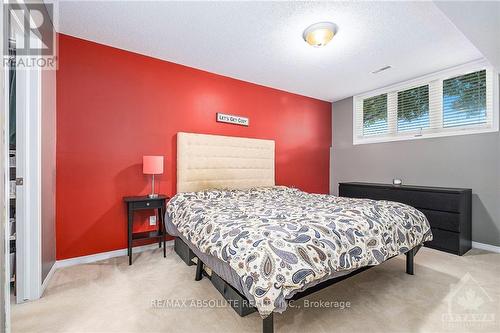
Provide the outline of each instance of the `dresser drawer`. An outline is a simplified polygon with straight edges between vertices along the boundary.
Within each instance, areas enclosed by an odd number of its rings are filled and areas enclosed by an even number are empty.
[[[427,218],[432,228],[437,228],[449,231],[460,232],[460,214],[447,212],[427,210],[425,209],[419,209]]]
[[[160,200],[156,200],[158,201],[139,201],[130,203],[134,206],[131,208],[136,209],[150,209],[161,208],[162,206],[162,201]]]
[[[460,234],[455,232],[448,231],[434,228],[431,229],[433,236],[433,240],[425,243],[425,246],[436,249],[441,250],[455,254],[459,254],[460,242]]]
[[[423,209],[436,210],[448,212],[460,212],[461,204],[462,199],[460,195],[449,193],[435,192],[417,191],[407,190],[403,188],[395,187],[381,188],[343,185],[340,188],[339,195],[342,196],[360,198],[368,198],[376,200],[386,200],[404,203],[419,209]]]

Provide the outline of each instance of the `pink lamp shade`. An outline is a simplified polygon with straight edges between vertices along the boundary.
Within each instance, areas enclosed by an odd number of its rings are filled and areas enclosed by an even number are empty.
[[[163,167],[164,157],[162,156],[143,156],[143,174],[163,174]]]

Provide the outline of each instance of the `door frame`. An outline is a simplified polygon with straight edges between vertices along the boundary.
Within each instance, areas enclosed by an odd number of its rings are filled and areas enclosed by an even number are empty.
[[[8,147],[9,141],[9,70],[5,68],[2,63],[2,71],[0,76],[1,98],[0,108],[1,112],[0,119],[0,124],[2,132],[1,138],[0,157],[0,168],[2,176],[0,182],[1,189],[0,192],[0,205],[1,209],[0,218],[0,241],[1,247],[0,252],[2,256],[0,260],[0,332],[10,332],[10,268],[9,223],[9,206],[10,202],[9,197],[9,182],[10,176]],[[4,6],[0,6],[0,26],[3,30],[0,34],[0,45],[4,46]]]
[[[2,73],[0,78],[2,90],[0,94],[2,100],[1,107],[2,115],[0,115],[0,124],[2,131],[2,135],[0,151],[0,169],[2,174],[0,182],[1,189],[0,196],[1,215],[0,218],[0,239],[2,258],[0,258],[0,280],[1,284],[0,297],[0,332],[10,332],[10,250],[9,210],[9,182],[10,176],[8,164],[9,159],[8,150],[5,149],[8,145],[9,121],[8,112],[9,108],[8,95],[9,90],[8,85],[4,82],[9,82],[8,77],[8,70],[5,70],[2,65]],[[0,11],[0,25],[3,15]]]
[[[16,302],[20,303],[40,298],[42,282],[41,251],[41,110],[42,106],[41,99],[41,71],[39,67],[25,69],[16,69],[16,178],[23,177],[23,185],[16,186]],[[19,40],[18,34],[15,39]],[[34,43],[38,39],[33,39]]]
[[[16,187],[16,303],[39,299],[42,291],[41,244],[41,106],[42,87],[41,80],[41,71],[40,67],[28,68],[17,68],[16,69],[16,177],[24,177],[24,184]],[[4,111],[6,121],[3,125],[4,129],[3,150],[2,154],[5,161],[3,165],[5,169],[4,176],[5,183],[4,190],[6,197],[4,201],[5,207],[2,217],[9,221],[9,207],[10,203],[9,192],[10,173],[9,166],[9,113]],[[9,36],[21,40],[23,35],[22,18],[14,16],[8,18],[11,31]],[[5,268],[7,280],[6,291],[7,331],[10,326],[10,264]],[[8,91],[8,71],[4,71],[4,81],[5,105],[7,111],[9,106]],[[5,231],[6,251],[4,258],[9,258],[9,237],[10,233],[8,226]],[[39,39],[34,39],[34,43],[40,43]],[[19,217],[25,220],[20,222]]]

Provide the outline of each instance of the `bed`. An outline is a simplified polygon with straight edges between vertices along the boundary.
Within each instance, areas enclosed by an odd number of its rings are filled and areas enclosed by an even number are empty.
[[[413,274],[413,257],[424,242],[432,239],[429,223],[423,214],[412,207],[397,202],[345,198],[328,195],[306,193],[298,189],[276,185],[274,179],[274,141],[187,133],[177,133],[177,194],[168,203],[165,221],[167,232],[183,240],[198,258],[197,279],[200,279],[203,268],[208,267],[242,295],[256,308],[263,319],[263,332],[273,332],[273,312],[284,312],[288,302],[382,263],[400,254],[407,254],[407,273]]]

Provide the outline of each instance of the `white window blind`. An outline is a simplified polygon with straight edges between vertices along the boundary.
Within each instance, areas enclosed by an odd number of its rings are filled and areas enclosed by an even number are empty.
[[[443,123],[444,127],[450,127],[486,123],[487,119],[486,86],[486,70],[479,71],[448,79],[443,81]]]
[[[363,101],[363,136],[375,135],[386,134],[388,129],[387,118],[387,94],[380,95],[368,98]]]
[[[409,89],[398,92],[397,109],[397,128],[398,132],[403,131],[412,131],[425,129],[430,127],[429,112],[429,86],[427,85]]]
[[[484,62],[462,66],[354,97],[353,114],[353,144],[358,144],[465,134],[498,131],[498,74]]]

